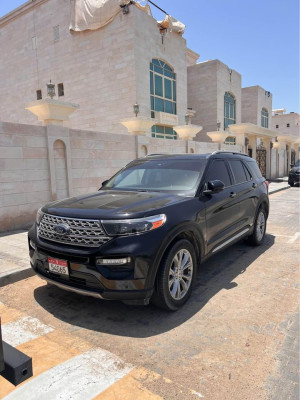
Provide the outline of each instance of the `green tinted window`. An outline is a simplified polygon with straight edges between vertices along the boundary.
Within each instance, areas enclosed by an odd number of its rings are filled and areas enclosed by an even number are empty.
[[[176,114],[176,76],[171,67],[161,60],[153,59],[150,65],[150,96],[151,114],[151,118],[155,118],[155,112],[163,112],[172,114]],[[152,130],[153,136],[157,137],[178,138],[172,128],[164,127],[162,132],[160,128],[158,132],[155,126]],[[165,133],[167,129],[169,133]]]
[[[227,92],[226,92],[224,96],[224,129],[226,128],[231,124],[235,124],[236,122],[236,102],[234,97],[231,93]]]

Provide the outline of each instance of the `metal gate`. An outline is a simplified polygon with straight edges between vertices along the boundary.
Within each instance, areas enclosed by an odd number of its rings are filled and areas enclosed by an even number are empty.
[[[296,156],[295,158],[296,154],[296,153],[293,149],[291,152],[291,164],[294,165],[295,165],[296,159],[295,160]]]
[[[261,172],[264,177],[266,177],[266,149],[261,148],[257,148],[256,151],[256,160]]]

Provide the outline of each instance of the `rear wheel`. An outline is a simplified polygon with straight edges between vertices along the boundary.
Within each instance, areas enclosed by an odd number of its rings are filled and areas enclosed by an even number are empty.
[[[248,242],[253,245],[257,246],[261,244],[263,241],[265,235],[267,218],[266,217],[266,211],[261,207],[258,211],[254,225],[254,229],[252,234],[248,238]]]
[[[192,244],[187,240],[183,239],[175,243],[167,252],[162,259],[157,276],[156,285],[156,290],[151,301],[156,305],[167,310],[176,311],[187,301],[191,294],[192,288],[196,275],[196,255]]]
[[[293,182],[295,181],[290,181],[289,183],[291,187],[293,187],[295,183]]]

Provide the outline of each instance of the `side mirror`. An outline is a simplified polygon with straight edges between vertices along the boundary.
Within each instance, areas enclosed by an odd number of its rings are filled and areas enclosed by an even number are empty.
[[[97,190],[99,191],[102,187],[106,185],[106,183],[110,180],[106,180],[102,182],[101,187]]]
[[[215,194],[221,192],[224,188],[225,186],[223,182],[219,180],[212,180],[214,181],[209,181],[207,184],[207,189],[202,192],[206,195],[209,194]]]

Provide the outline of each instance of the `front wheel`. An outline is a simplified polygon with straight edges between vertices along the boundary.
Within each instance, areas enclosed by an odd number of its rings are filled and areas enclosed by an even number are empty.
[[[266,211],[262,208],[260,208],[258,212],[255,220],[253,233],[248,238],[248,242],[253,245],[258,246],[262,243],[265,235],[267,218],[266,217]]]
[[[197,264],[196,255],[193,246],[188,240],[183,239],[178,241],[167,251],[162,260],[158,271],[156,283],[156,290],[151,301],[159,307],[172,311],[176,311],[187,301],[191,294],[196,275],[196,270]]]
[[[294,181],[290,181],[289,184],[292,188],[294,185]]]

